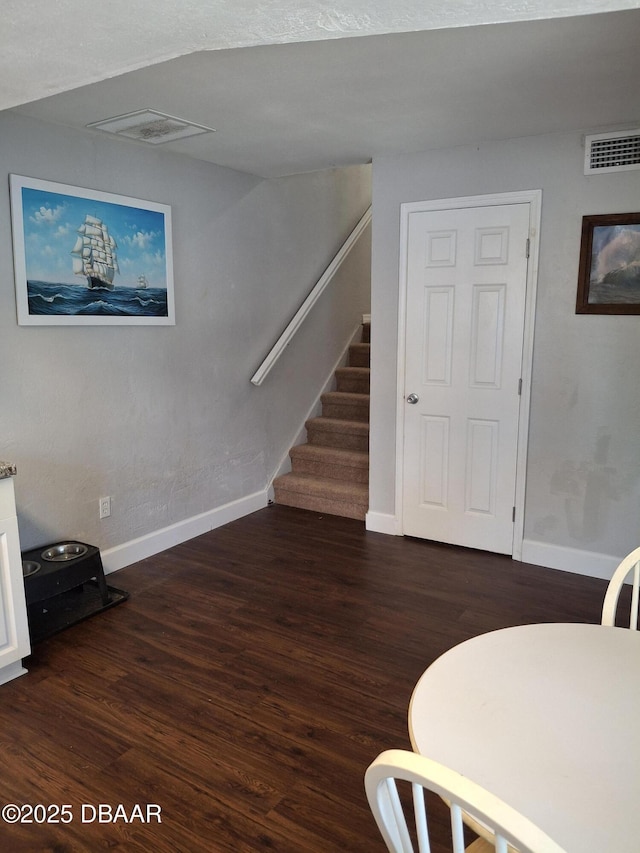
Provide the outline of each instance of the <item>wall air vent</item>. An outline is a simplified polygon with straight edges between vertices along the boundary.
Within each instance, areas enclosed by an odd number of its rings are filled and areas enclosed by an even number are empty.
[[[152,110],[146,109],[87,124],[87,127],[100,130],[151,144],[158,144],[171,142],[192,136],[216,131],[210,128]]]
[[[585,164],[584,171],[586,175],[602,172],[622,171],[640,169],[640,130],[620,131],[587,136],[585,140]]]

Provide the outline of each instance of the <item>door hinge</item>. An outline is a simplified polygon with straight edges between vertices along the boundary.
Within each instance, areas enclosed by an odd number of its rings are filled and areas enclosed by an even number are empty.
[[[516,508],[514,505],[512,512],[512,522],[516,523],[515,522],[516,512]]]
[[[530,238],[527,238],[526,243],[526,258],[528,259],[530,256]]]
[[[520,396],[522,393],[522,386],[523,382],[522,378],[519,378],[518,383],[518,395]]]

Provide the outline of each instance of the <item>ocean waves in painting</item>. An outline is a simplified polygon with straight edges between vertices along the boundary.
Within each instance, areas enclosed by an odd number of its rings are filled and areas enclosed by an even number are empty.
[[[84,286],[60,284],[37,281],[28,281],[28,302],[30,315],[70,316],[79,315],[105,316],[156,317],[168,317],[167,298],[167,290],[154,288],[140,289],[124,287],[117,287],[113,290],[101,289],[90,289]]]

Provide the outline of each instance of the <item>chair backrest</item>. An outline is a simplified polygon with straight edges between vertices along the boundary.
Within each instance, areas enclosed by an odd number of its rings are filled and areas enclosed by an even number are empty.
[[[464,853],[464,845],[462,813],[470,813],[493,833],[492,845],[498,853],[506,853],[510,844],[522,853],[566,853],[561,847],[530,821],[500,799],[462,775],[428,758],[406,750],[392,749],[381,753],[365,772],[365,788],[371,810],[389,851],[393,853],[415,853],[412,838],[417,840],[419,853],[427,853],[431,850],[425,796],[425,791],[431,791],[440,796],[451,809],[452,853]],[[412,792],[413,819],[411,831],[396,783],[401,780],[410,784]],[[408,797],[404,797],[406,810],[410,810]]]
[[[633,551],[623,559],[614,572],[608,586],[604,599],[601,624],[614,627],[620,594],[628,576],[632,574],[631,581],[632,585],[630,615],[628,628],[638,629],[639,594],[640,584],[640,547]]]

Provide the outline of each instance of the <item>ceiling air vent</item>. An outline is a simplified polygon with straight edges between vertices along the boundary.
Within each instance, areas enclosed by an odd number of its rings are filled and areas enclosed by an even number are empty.
[[[100,130],[151,144],[158,144],[171,142],[188,137],[215,131],[210,128],[152,110],[146,109],[87,124],[87,127]]]
[[[593,135],[585,137],[585,164],[584,173],[589,174],[640,169],[640,130],[631,130]]]

